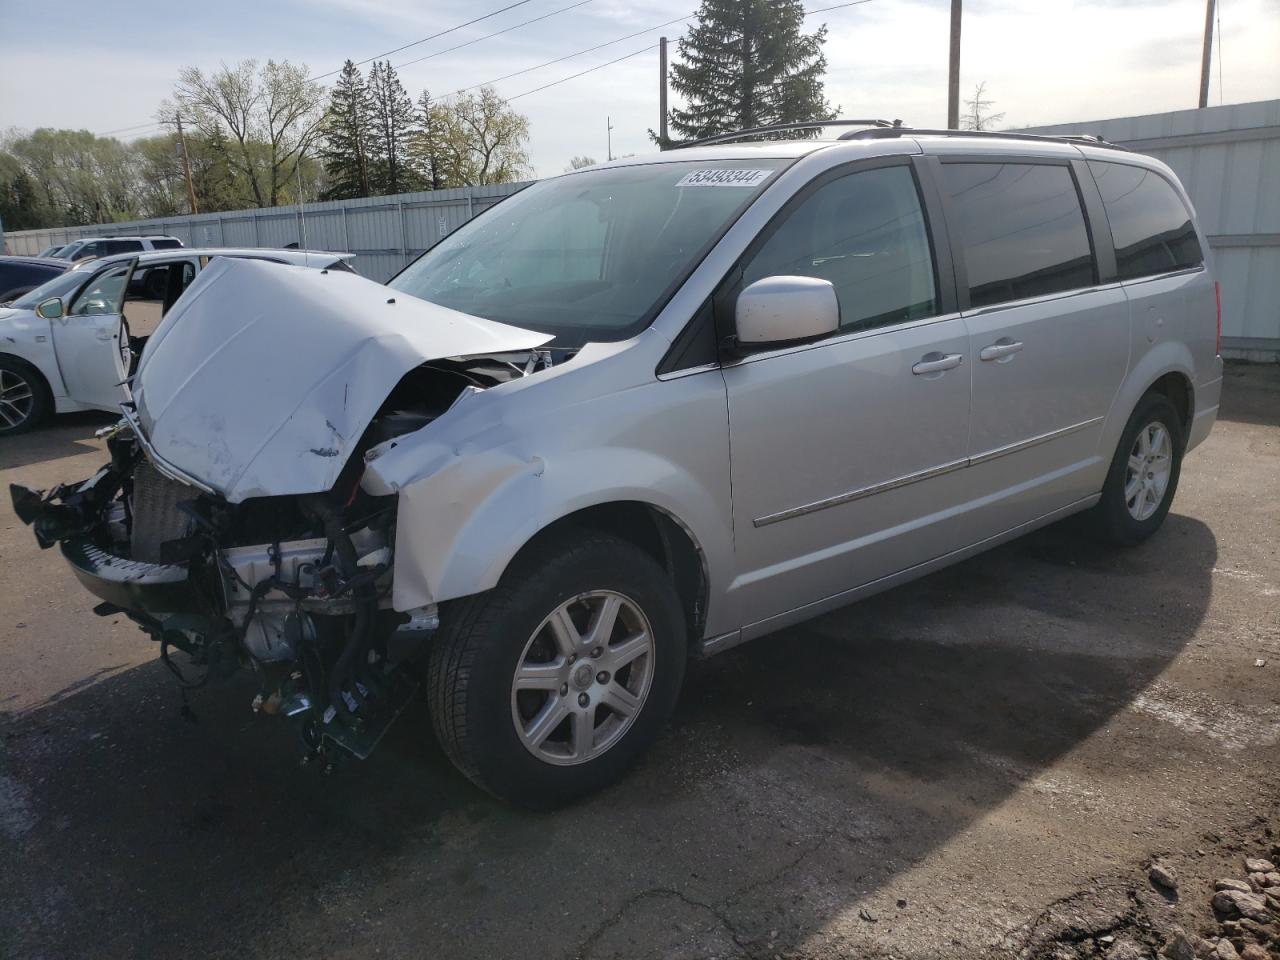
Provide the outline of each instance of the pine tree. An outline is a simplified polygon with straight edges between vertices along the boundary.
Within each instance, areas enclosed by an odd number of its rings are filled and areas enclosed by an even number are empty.
[[[414,127],[409,136],[408,149],[410,164],[426,189],[437,190],[447,186],[444,175],[440,138],[442,125],[440,104],[432,99],[427,89],[423,89],[417,103]]]
[[[408,151],[410,136],[416,125],[414,105],[389,61],[375,62],[370,73],[368,84],[372,99],[376,147],[370,173],[374,193],[395,194],[415,188],[418,184],[408,163]]]
[[[825,25],[810,35],[801,33],[804,12],[801,0],[702,0],[695,24],[679,43],[680,62],[672,64],[672,87],[686,100],[687,108],[671,110],[670,127],[682,137],[697,138],[768,124],[832,119],[837,113],[825,99],[823,90]]]
[[[370,149],[374,136],[374,105],[370,91],[359,69],[348,58],[332,90],[323,125],[319,157],[325,168],[329,185],[322,198],[328,200],[369,196],[372,191],[370,168]]]

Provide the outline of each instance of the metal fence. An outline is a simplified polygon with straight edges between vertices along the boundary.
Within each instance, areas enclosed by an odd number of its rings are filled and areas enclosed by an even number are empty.
[[[1223,293],[1224,355],[1261,360],[1280,360],[1280,99],[1158,114],[1030,128],[1028,132],[1097,134],[1112,142],[1160,159],[1173,169],[1187,189],[1208,239]]]
[[[529,184],[528,182],[313,203],[299,206],[243,210],[98,225],[11,232],[4,235],[9,254],[33,255],[49,246],[87,237],[162,234],[176,236],[188,247],[282,247],[295,242],[308,248],[356,253],[355,267],[362,275],[383,282],[412,259],[480,212]]]

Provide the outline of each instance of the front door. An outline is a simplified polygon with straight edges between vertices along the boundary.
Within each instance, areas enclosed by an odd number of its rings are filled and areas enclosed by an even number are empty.
[[[85,405],[116,412],[128,395],[122,383],[128,375],[127,343],[122,343],[121,302],[136,260],[106,267],[90,280],[78,295],[65,304],[63,317],[51,322],[56,357],[70,399]]]
[[[954,158],[941,163],[943,192],[947,195],[952,246],[969,303],[964,313],[971,340],[973,399],[969,452],[974,496],[986,499],[971,515],[973,539],[995,535],[1097,493],[1111,452],[1098,449],[1103,423],[1126,374],[1129,350],[1129,309],[1123,291],[1115,282],[1101,286],[1076,175],[1082,174],[1067,161]]]
[[[731,445],[732,493],[737,573],[728,596],[738,622],[747,626],[841,593],[957,548],[948,513],[960,503],[969,423],[970,384],[967,328],[941,295],[915,173],[905,160],[827,177],[791,203],[744,261],[739,288],[766,276],[812,276],[832,281],[841,309],[841,330],[824,341],[760,353],[725,365]]]

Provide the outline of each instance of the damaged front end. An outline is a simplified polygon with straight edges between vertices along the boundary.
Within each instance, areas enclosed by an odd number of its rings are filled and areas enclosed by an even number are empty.
[[[234,504],[163,475],[146,454],[138,436],[122,424],[107,437],[111,462],[83,483],[40,493],[15,485],[10,489],[16,514],[32,527],[41,546],[59,545],[77,579],[101,601],[94,611],[102,616],[124,613],[160,644],[160,656],[186,690],[228,677],[242,666],[256,671],[262,684],[253,706],[265,713],[298,717],[309,749],[322,754],[331,741],[365,758],[418,687],[412,663],[431,627],[433,611],[416,611],[416,617],[393,612],[389,601],[395,525],[395,497],[372,497],[360,491],[358,470],[345,470],[333,490],[318,494],[257,498]]]
[[[357,277],[230,262],[206,269],[156,335],[161,349],[145,354],[122,422],[103,432],[111,461],[86,481],[43,492],[11,486],[15,514],[32,527],[41,547],[59,546],[78,580],[101,601],[94,609],[99,615],[125,614],[160,644],[160,656],[186,692],[250,668],[261,679],[254,709],[297,719],[310,756],[336,757],[333,745],[365,758],[415,694],[419,656],[438,622],[433,604],[399,612],[391,606],[398,497],[362,489],[367,452],[429,425],[463,397],[526,372],[514,359],[523,351],[529,369],[545,356],[532,350],[547,337],[453,313],[423,302],[387,299],[386,289]],[[313,363],[282,368],[279,359],[292,331],[302,330],[299,350]],[[470,343],[496,348],[493,353],[471,358],[458,349]],[[211,338],[210,326],[220,321],[223,334]],[[206,357],[191,371],[188,357]]]

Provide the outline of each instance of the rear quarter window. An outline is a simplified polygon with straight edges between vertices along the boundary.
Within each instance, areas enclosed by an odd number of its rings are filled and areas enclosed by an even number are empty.
[[[181,241],[177,239],[163,239],[156,239],[152,241],[152,248],[157,250],[162,249],[177,249],[182,247]]]
[[[975,307],[1083,288],[1096,282],[1096,272],[1084,214],[1072,172],[1066,165],[1018,162],[966,161],[943,163],[944,184],[950,198],[968,278],[970,305]]]
[[[1132,165],[1102,161],[1090,161],[1089,166],[1100,191],[1115,247],[1119,279],[1132,279],[1199,266],[1203,261],[1203,253],[1188,209],[1169,181],[1155,171]]]

